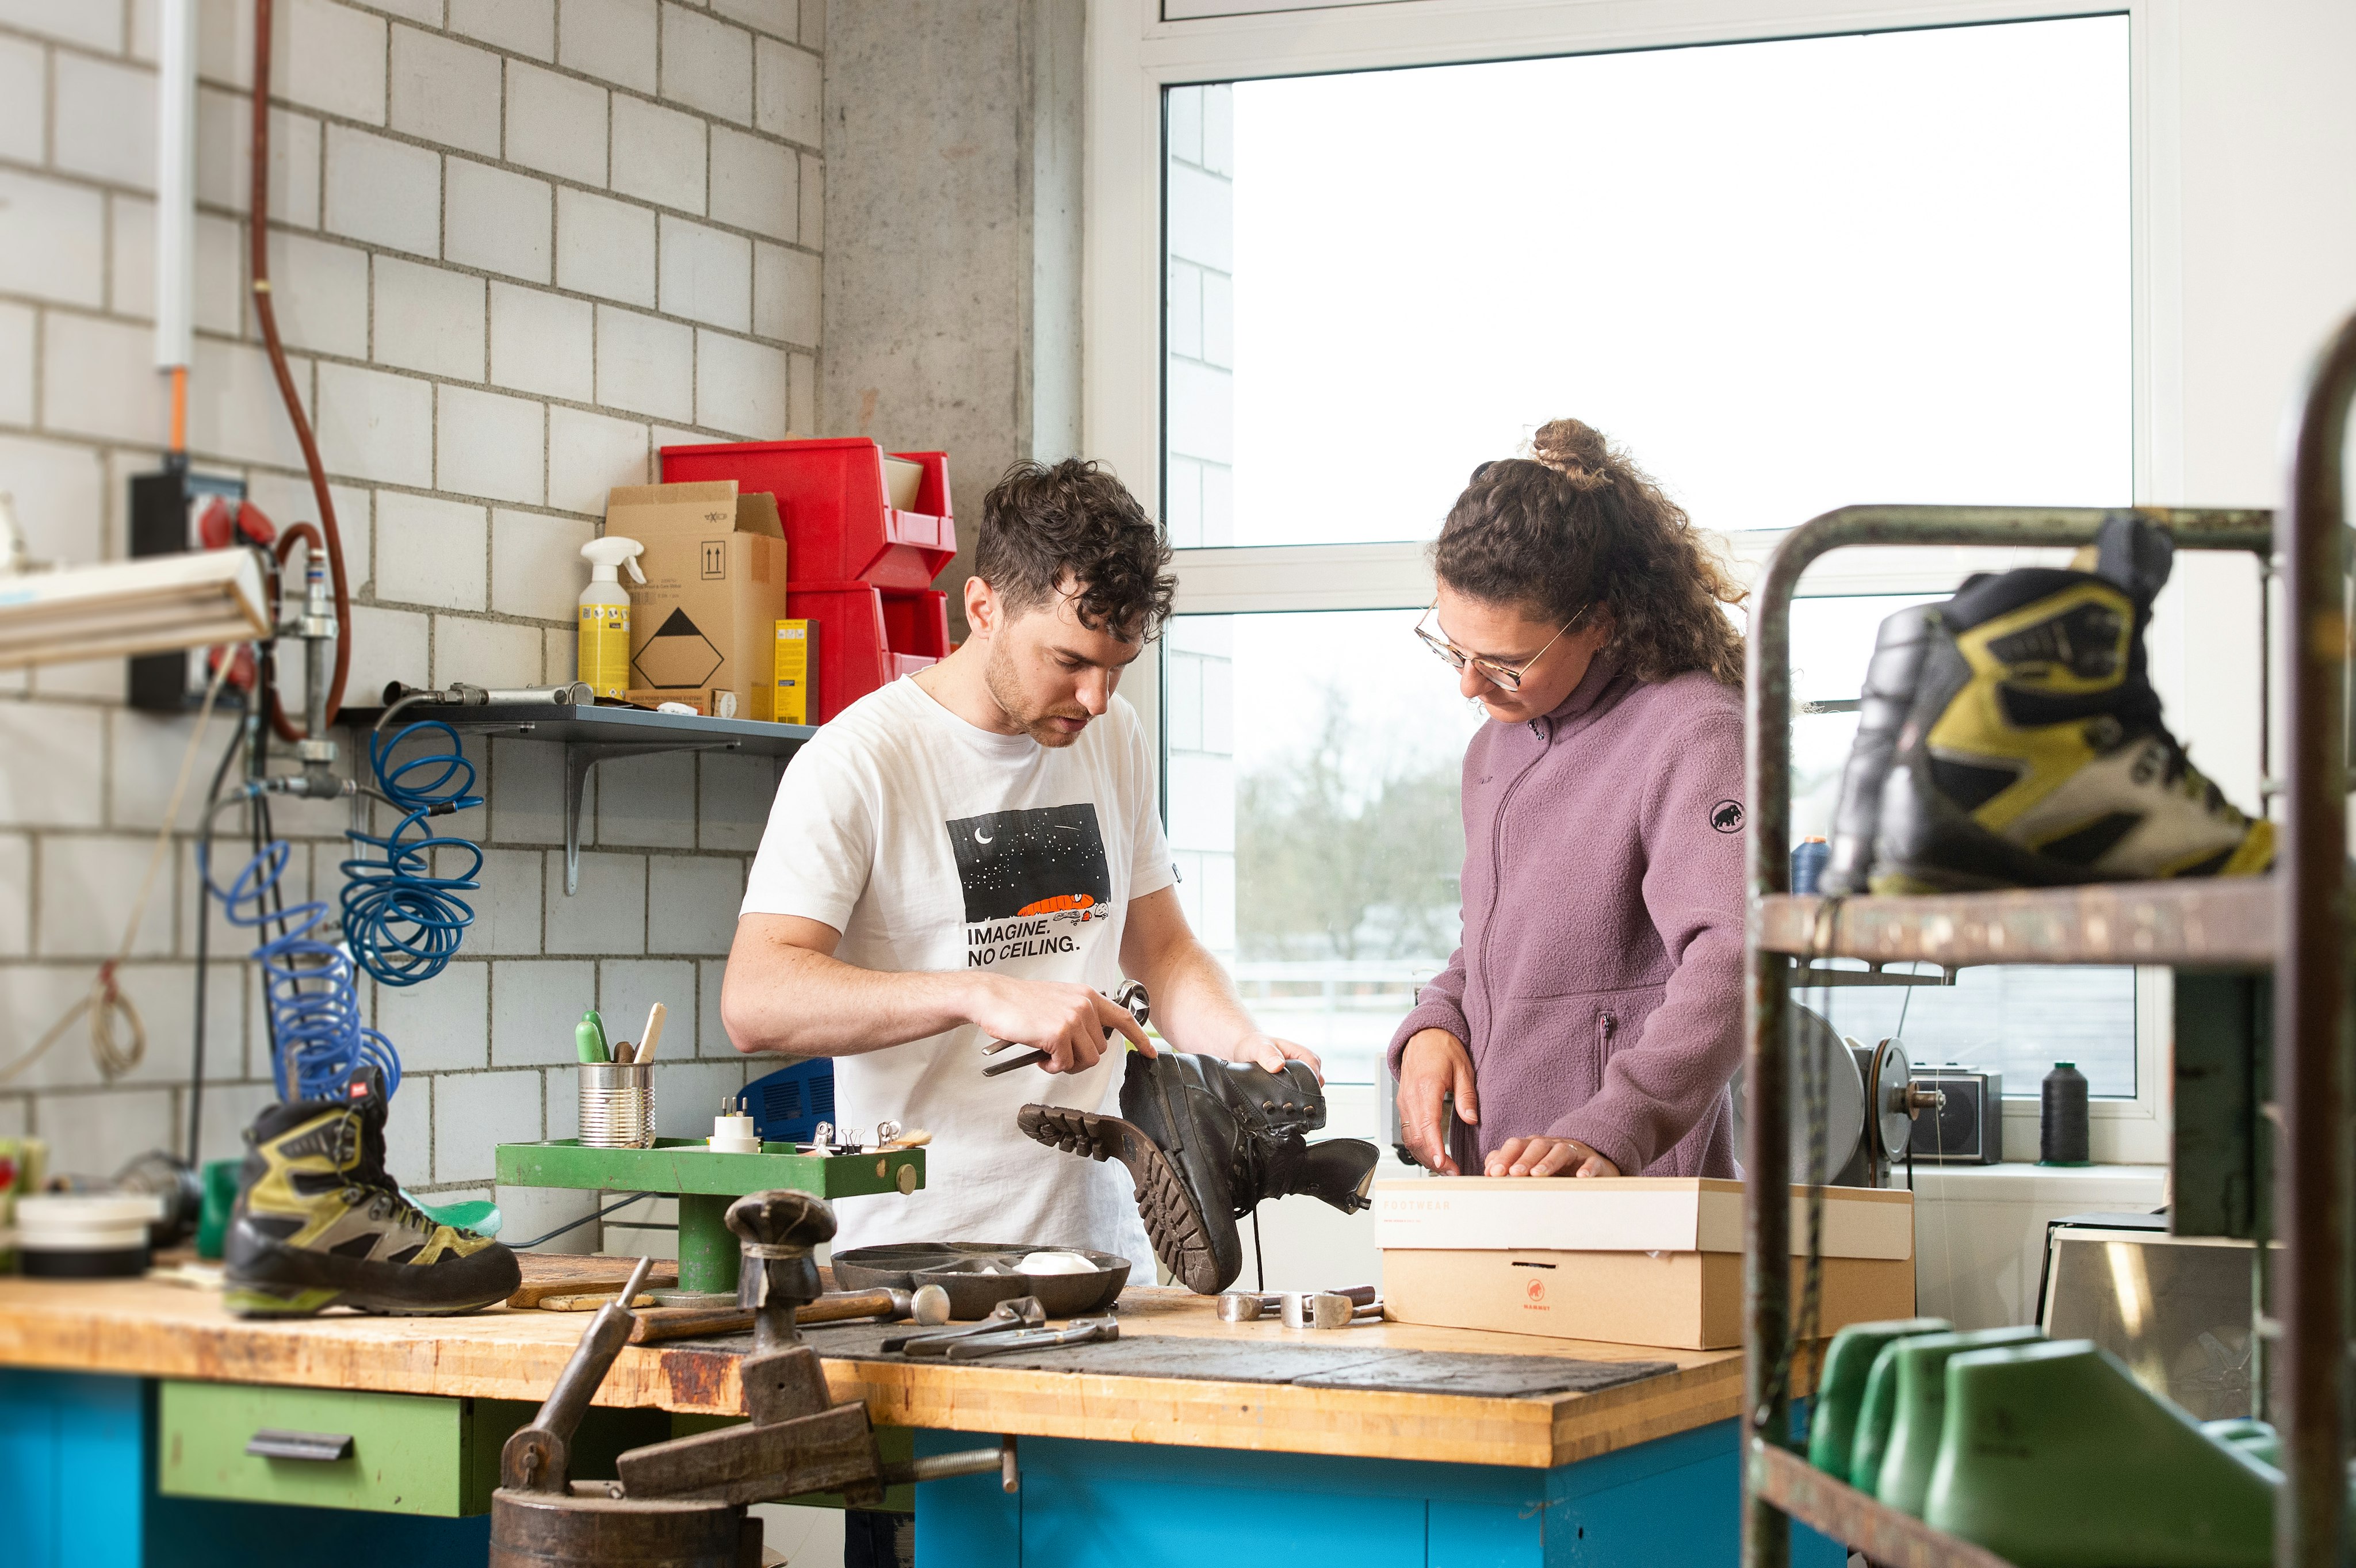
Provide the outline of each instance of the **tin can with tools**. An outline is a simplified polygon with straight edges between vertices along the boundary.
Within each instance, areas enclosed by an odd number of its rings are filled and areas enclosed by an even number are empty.
[[[651,1063],[587,1062],[579,1063],[579,1142],[585,1146],[606,1148],[649,1148],[655,1144],[655,1096]]]

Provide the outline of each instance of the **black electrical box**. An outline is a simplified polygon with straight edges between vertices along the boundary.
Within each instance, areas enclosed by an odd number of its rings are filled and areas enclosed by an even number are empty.
[[[237,503],[244,499],[245,486],[241,480],[192,473],[184,466],[168,466],[162,470],[134,475],[129,483],[128,553],[134,559],[184,553],[204,547],[198,533],[198,504],[201,498],[218,496]],[[136,655],[128,660],[127,700],[131,707],[152,712],[179,713],[199,708],[209,679],[206,650]],[[236,707],[242,693],[226,685],[217,700],[217,706]]]
[[[1924,1164],[1986,1165],[2003,1161],[2003,1075],[1949,1063],[1915,1068],[1909,1078],[1914,1089],[1937,1092],[1939,1103],[1914,1118],[1909,1146],[1912,1160]]]

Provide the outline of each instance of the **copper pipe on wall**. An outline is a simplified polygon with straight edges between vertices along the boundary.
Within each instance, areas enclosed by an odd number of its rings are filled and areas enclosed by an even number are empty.
[[[249,232],[252,298],[264,345],[305,460],[318,509],[333,589],[337,628],[332,676],[325,705],[325,724],[332,725],[339,710],[348,675],[351,618],[347,574],[333,500],[314,435],[286,361],[275,317],[268,268],[269,94],[272,51],[272,0],[255,0],[255,53],[252,82]],[[306,738],[288,719],[277,699],[273,683],[269,702],[270,721],[276,733],[289,743]]]

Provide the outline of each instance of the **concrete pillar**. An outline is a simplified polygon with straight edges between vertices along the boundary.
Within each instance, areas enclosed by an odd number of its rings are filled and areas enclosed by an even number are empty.
[[[858,0],[829,7],[825,81],[825,227],[830,238],[824,281],[819,423],[821,434],[871,435],[889,448],[948,450],[963,549],[938,582],[951,592],[952,636],[965,635],[957,594],[969,573],[983,493],[1011,462],[1028,456],[1052,460],[1078,451],[1081,414],[1081,213],[1086,0]]]

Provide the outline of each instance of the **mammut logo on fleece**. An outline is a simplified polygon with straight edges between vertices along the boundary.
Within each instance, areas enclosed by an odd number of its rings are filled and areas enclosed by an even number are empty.
[[[1718,801],[1711,810],[1709,823],[1716,832],[1725,834],[1738,833],[1742,830],[1745,819],[1744,808],[1740,801],[1730,799]]]

